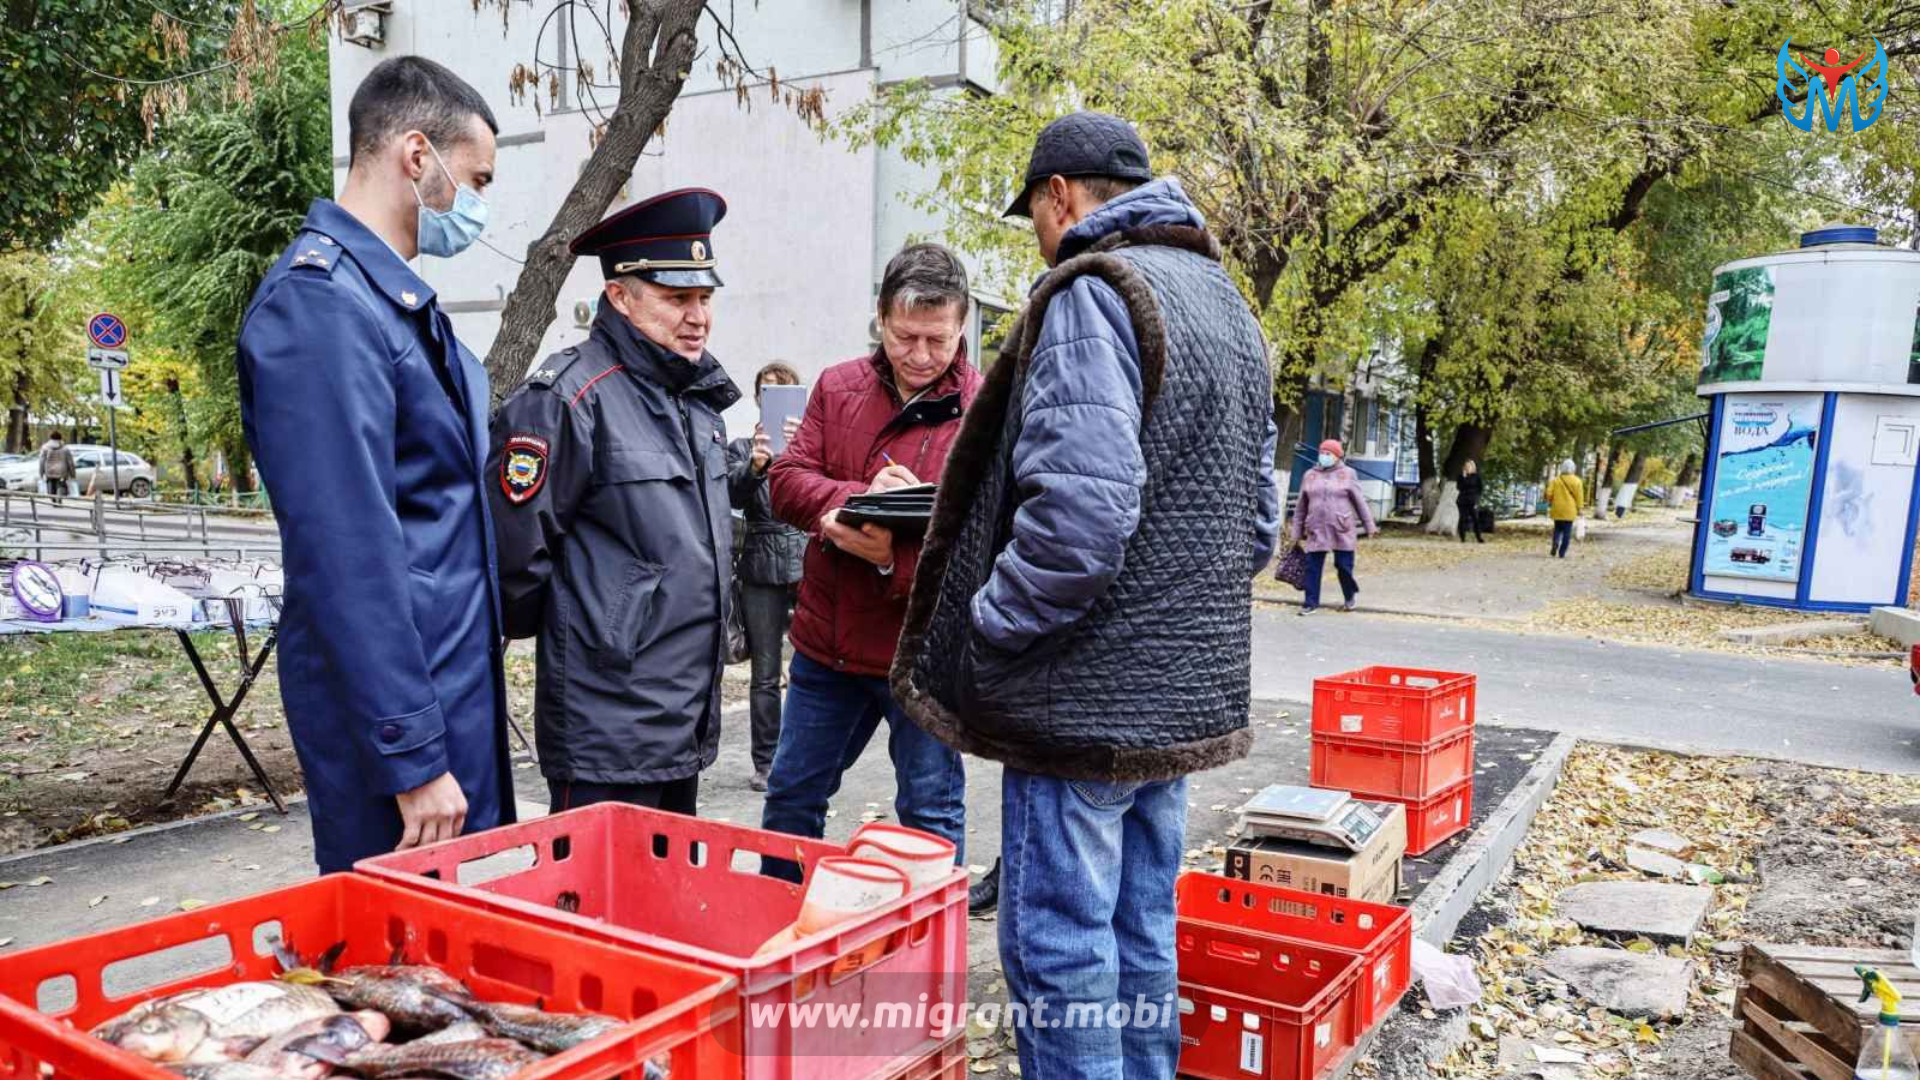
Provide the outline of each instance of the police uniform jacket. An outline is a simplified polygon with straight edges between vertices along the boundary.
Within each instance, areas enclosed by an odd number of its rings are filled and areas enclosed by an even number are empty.
[[[320,870],[347,870],[355,860],[392,850],[402,837],[395,796],[451,771],[468,801],[467,831],[483,830],[513,820],[492,532],[482,491],[489,395],[486,371],[457,340],[432,291],[385,242],[331,200],[315,200],[299,235],[258,287],[243,323],[238,350],[238,382],[245,433],[279,522],[286,579],[279,666],[283,702],[306,784]]]
[[[730,590],[731,525],[723,412],[741,393],[710,354],[695,365],[644,338],[610,305],[602,305],[587,342],[548,358],[502,406],[494,422],[489,471],[500,543],[503,604],[511,637],[537,636],[536,728],[541,768],[549,779],[605,784],[642,784],[684,779],[713,763],[718,753],[725,608]]]

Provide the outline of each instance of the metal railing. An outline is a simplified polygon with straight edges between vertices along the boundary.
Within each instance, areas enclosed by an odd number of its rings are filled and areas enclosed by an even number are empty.
[[[241,559],[253,556],[278,557],[280,546],[277,529],[257,512],[146,503],[112,505],[104,495],[63,497],[10,491],[0,492],[0,549],[28,550],[36,560],[84,555],[102,557],[140,552],[199,555],[210,559],[230,554]]]

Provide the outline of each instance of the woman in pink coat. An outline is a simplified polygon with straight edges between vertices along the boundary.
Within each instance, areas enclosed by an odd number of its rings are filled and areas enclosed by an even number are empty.
[[[1340,441],[1329,439],[1320,445],[1317,466],[1307,472],[1300,486],[1293,523],[1293,537],[1307,551],[1308,563],[1304,605],[1299,614],[1305,617],[1319,609],[1321,582],[1328,553],[1332,552],[1344,599],[1342,610],[1353,611],[1359,588],[1353,573],[1355,543],[1362,527],[1369,537],[1379,533],[1355,471],[1344,464],[1344,451]]]

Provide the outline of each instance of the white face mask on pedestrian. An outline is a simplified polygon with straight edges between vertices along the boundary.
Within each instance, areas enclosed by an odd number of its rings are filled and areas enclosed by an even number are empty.
[[[430,141],[429,149],[455,191],[453,203],[447,211],[435,210],[425,203],[416,181],[413,186],[418,208],[417,246],[422,254],[448,259],[468,249],[480,236],[487,222],[488,206],[482,197],[472,188],[457,181]]]
[[[1333,454],[1324,452],[1318,455],[1318,466],[1324,469],[1330,469],[1336,464],[1338,460]]]

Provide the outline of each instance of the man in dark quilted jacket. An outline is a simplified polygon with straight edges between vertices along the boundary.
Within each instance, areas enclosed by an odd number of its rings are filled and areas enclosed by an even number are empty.
[[[1180,1051],[1174,897],[1187,813],[1186,776],[1248,753],[1252,578],[1273,554],[1280,523],[1269,368],[1257,321],[1219,263],[1218,248],[1177,181],[1152,179],[1144,143],[1116,117],[1082,112],[1056,121],[1041,134],[1013,215],[1029,216],[1048,265],[965,421],[948,461],[893,670],[894,691],[915,721],[955,749],[1004,762],[1000,952],[1015,1011],[1021,1074],[1045,1079],[1173,1077]]]

